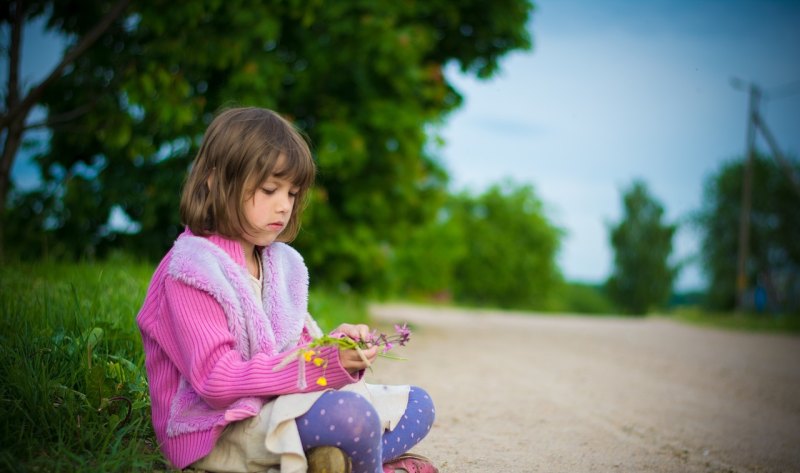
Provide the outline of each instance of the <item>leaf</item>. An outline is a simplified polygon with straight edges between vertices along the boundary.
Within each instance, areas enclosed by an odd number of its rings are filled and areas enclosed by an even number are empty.
[[[86,378],[86,396],[89,402],[98,409],[101,406],[105,389],[105,368],[100,364],[96,364],[87,371]]]
[[[87,349],[91,352],[103,338],[104,334],[104,330],[99,327],[95,327],[90,330],[86,336]]]

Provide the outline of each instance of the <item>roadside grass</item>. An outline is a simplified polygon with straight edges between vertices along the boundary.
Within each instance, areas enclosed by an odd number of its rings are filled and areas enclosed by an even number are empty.
[[[694,325],[742,331],[757,332],[800,333],[800,314],[760,313],[747,312],[743,313],[733,312],[729,313],[717,312],[711,312],[695,307],[680,307],[669,312],[666,317]]]
[[[3,421],[0,431],[0,471],[128,472],[133,471],[171,471],[158,450],[150,419],[150,403],[141,341],[135,318],[143,299],[155,265],[124,261],[99,263],[44,263],[4,265],[0,270],[0,417]],[[344,296],[329,292],[312,292],[309,307],[325,330],[333,328],[341,322],[364,322],[367,318],[367,307],[357,296]]]

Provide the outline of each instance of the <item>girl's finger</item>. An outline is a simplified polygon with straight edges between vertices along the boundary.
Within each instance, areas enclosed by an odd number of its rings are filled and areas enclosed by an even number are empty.
[[[358,332],[358,336],[360,340],[364,341],[368,340],[369,334],[370,334],[369,327],[364,324],[360,324],[356,326]]]

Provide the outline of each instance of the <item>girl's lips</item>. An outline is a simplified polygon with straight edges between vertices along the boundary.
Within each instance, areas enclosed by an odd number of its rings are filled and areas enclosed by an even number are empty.
[[[279,229],[284,227],[284,224],[281,222],[275,222],[268,224],[268,227],[274,229]]]

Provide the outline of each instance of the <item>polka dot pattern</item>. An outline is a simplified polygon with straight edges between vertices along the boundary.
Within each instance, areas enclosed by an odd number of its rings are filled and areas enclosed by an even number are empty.
[[[382,464],[406,452],[424,438],[432,426],[435,415],[434,406],[427,392],[417,387],[411,387],[407,409],[394,430],[382,432],[379,416],[367,399],[356,393],[337,391],[329,391],[323,394],[307,413],[297,418],[296,422],[302,443],[306,450],[322,445],[334,445],[346,452],[351,457],[354,473],[382,473]]]
[[[432,426],[435,418],[435,409],[429,394],[421,388],[412,386],[409,395],[408,405],[404,414],[394,430],[384,433],[383,438],[387,447],[383,452],[382,458],[383,464],[411,449],[425,437]]]

